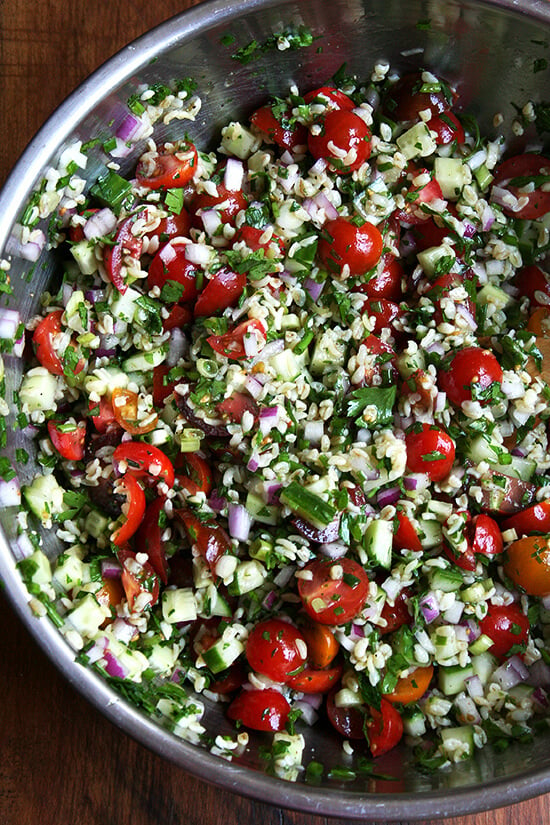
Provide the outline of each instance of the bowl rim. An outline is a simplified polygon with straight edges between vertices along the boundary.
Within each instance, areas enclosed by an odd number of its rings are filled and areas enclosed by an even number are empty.
[[[220,758],[173,735],[126,701],[103,681],[99,675],[75,661],[75,652],[47,618],[36,616],[29,607],[30,596],[20,576],[6,536],[0,526],[0,576],[7,599],[35,641],[67,681],[117,727],[142,745],[207,783],[272,805],[319,815],[357,819],[367,817],[372,821],[423,820],[427,818],[460,816],[502,807],[550,792],[550,768],[527,769],[513,779],[493,779],[482,785],[409,792],[359,794],[343,788],[310,786],[288,782],[230,761],[220,765]],[[21,154],[0,190],[0,214],[18,214],[32,188],[39,179],[51,157],[51,145],[61,145],[84,118],[109,92],[123,84],[141,67],[158,55],[158,41],[162,41],[162,50],[167,51],[189,38],[196,36],[235,18],[235,5],[224,0],[203,0],[203,2],[169,18],[129,43],[104,62],[70,93],[51,114]],[[475,5],[502,10],[550,25],[550,4],[542,0],[523,0],[519,9],[516,0],[477,0]],[[295,0],[239,0],[238,17],[279,5],[292,5]],[[0,250],[4,248],[11,226],[9,221],[0,221]],[[469,5],[472,0],[456,0],[457,4]]]

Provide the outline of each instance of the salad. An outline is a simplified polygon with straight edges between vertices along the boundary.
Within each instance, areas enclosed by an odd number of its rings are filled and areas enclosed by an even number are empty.
[[[17,423],[34,428],[39,472],[22,490],[20,567],[37,611],[52,616],[81,662],[98,670],[122,693],[181,736],[229,759],[246,747],[249,730],[273,733],[277,766],[291,779],[301,775],[305,725],[324,725],[340,734],[344,753],[380,756],[406,741],[425,766],[437,767],[467,758],[488,742],[501,749],[547,725],[550,682],[550,456],[548,441],[550,282],[543,265],[549,248],[550,164],[540,146],[512,155],[505,142],[484,137],[452,88],[427,70],[399,76],[380,63],[365,81],[339,75],[313,91],[294,88],[223,129],[217,151],[207,152],[188,136],[201,105],[190,84],[146,90],[129,101],[130,111],[108,147],[109,168],[88,191],[77,175],[87,158],[80,144],[39,193],[20,235],[23,254],[37,255],[45,240],[37,219],[51,211],[56,243],[64,255],[53,293],[43,295],[41,312],[27,324],[24,374],[17,398]],[[235,735],[213,735],[203,726],[204,699],[222,703]],[[52,564],[40,546],[40,527],[55,531],[65,548]],[[179,137],[161,145],[153,141],[153,122],[178,118]],[[121,175],[119,161],[139,140],[142,152],[130,178]],[[517,133],[536,121],[536,107],[528,102],[514,122]]]

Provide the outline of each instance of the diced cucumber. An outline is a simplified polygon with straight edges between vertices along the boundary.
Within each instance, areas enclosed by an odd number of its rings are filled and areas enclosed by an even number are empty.
[[[425,249],[417,253],[417,258],[418,262],[424,271],[428,278],[433,278],[441,262],[445,260],[445,271],[449,271],[451,265],[457,257],[454,249],[449,244],[443,243],[443,244]]]
[[[438,663],[447,661],[457,655],[459,651],[458,641],[453,627],[449,625],[442,625],[433,629],[430,633],[430,639],[435,649],[435,657]]]
[[[19,399],[22,406],[27,408],[30,412],[41,411],[55,411],[57,406],[55,399],[58,385],[56,377],[52,374],[44,367],[34,367],[24,374],[19,391]]]
[[[364,546],[369,558],[375,566],[379,566],[387,570],[391,568],[393,536],[393,526],[391,522],[381,519],[374,519],[368,526],[365,531],[364,538]]]
[[[428,127],[423,121],[420,121],[399,136],[396,140],[397,146],[406,159],[410,160],[416,157],[426,157],[434,153],[437,147]]]
[[[508,690],[508,694],[513,697],[516,701],[521,702],[525,700],[530,700],[535,690],[535,687],[531,685],[523,683],[521,683],[514,686]]]
[[[484,601],[486,596],[486,589],[483,583],[478,581],[460,591],[460,597],[463,602],[474,604]]]
[[[288,507],[293,512],[303,518],[315,527],[322,529],[332,522],[337,514],[336,508],[319,495],[307,488],[302,487],[296,482],[291,482],[280,494],[280,501]]]
[[[424,353],[422,349],[418,347],[415,351],[411,351],[408,349],[397,355],[396,362],[397,369],[401,377],[406,380],[419,370],[425,370],[426,364]]]
[[[245,506],[248,512],[253,516],[254,520],[263,524],[274,525],[278,524],[280,509],[272,505],[267,505],[263,499],[257,494],[249,491],[247,497]]]
[[[85,239],[74,244],[70,247],[70,251],[76,262],[80,271],[84,275],[92,275],[98,270],[98,262],[95,253],[95,244]]]
[[[446,200],[457,200],[466,184],[467,186],[471,181],[472,177],[470,168],[461,158],[441,157],[436,157],[434,161],[434,175],[441,188],[443,196]]]
[[[31,511],[45,524],[49,523],[54,516],[64,512],[67,508],[64,502],[64,498],[65,490],[57,481],[53,474],[36,476],[31,484],[23,487],[22,492],[25,499]]]
[[[285,269],[292,273],[304,271],[310,272],[315,259],[318,241],[318,235],[314,233],[293,242],[289,248],[288,254],[285,260]]]
[[[94,393],[99,396],[105,395],[110,399],[112,392],[115,388],[125,389],[128,385],[129,381],[128,375],[119,368],[115,366],[109,366],[95,369],[87,375],[84,381],[84,389],[87,394]]]
[[[42,590],[51,588],[52,571],[50,562],[47,556],[41,550],[37,550],[20,562],[20,567],[24,570],[25,578],[37,585]]]
[[[130,324],[134,319],[137,307],[137,301],[142,297],[140,292],[128,286],[123,294],[117,291],[113,292],[113,296],[110,302],[110,308],[111,314],[115,317]]]
[[[490,185],[493,181],[494,177],[488,169],[485,163],[474,170],[474,175],[481,191],[484,192]]]
[[[511,455],[511,461],[507,471],[510,475],[514,474],[518,478],[524,481],[530,481],[535,473],[536,467],[536,462],[530,459],[524,458],[519,456]]]
[[[509,454],[508,450],[489,437],[482,434],[468,440],[464,450],[466,457],[470,459],[476,465],[484,461],[491,463],[497,463],[501,455]]]
[[[95,597],[92,593],[88,593],[81,599],[77,602],[76,606],[67,612],[67,619],[77,632],[84,637],[91,637],[96,634],[105,620],[110,614],[109,607],[100,605]]]
[[[442,527],[439,521],[436,519],[418,518],[418,535],[423,548],[426,550],[431,549],[440,545],[442,541]]]
[[[404,707],[401,713],[402,717],[404,731],[407,735],[415,737],[422,737],[426,732],[426,717],[419,708],[413,705],[409,705]]]
[[[250,546],[249,551],[249,555],[253,558],[258,560],[261,562],[265,561],[269,556],[273,550],[273,545],[269,538],[262,536],[255,539]]]
[[[364,704],[363,698],[360,693],[347,688],[343,688],[337,692],[334,697],[334,703],[336,707],[356,707]]]
[[[455,695],[465,690],[465,682],[474,675],[474,667],[470,664],[463,667],[457,665],[445,666],[439,666],[438,673],[438,682],[440,690],[447,696]]]
[[[269,358],[269,364],[275,371],[277,378],[282,381],[294,381],[302,371],[305,363],[304,357],[295,354],[292,350],[287,348]]]
[[[178,588],[165,590],[162,595],[162,612],[164,620],[170,624],[174,624],[182,622],[194,621],[197,617],[197,603],[195,595],[192,588]]]
[[[233,580],[228,588],[230,595],[241,595],[252,591],[263,585],[267,577],[267,569],[256,559],[244,561],[239,563],[235,571]]]
[[[166,346],[162,346],[151,350],[137,353],[125,359],[122,364],[123,369],[128,372],[139,372],[150,373],[156,367],[163,363],[166,358],[167,350]]]
[[[453,504],[449,502],[446,502],[435,499],[430,499],[426,506],[426,511],[434,514],[439,522],[444,522],[453,514]]]
[[[234,663],[244,651],[245,647],[243,643],[237,638],[225,639],[223,636],[210,647],[201,654],[206,666],[215,674],[224,670]]]
[[[86,517],[84,525],[84,530],[95,538],[98,538],[104,534],[108,526],[110,519],[97,511],[98,510],[91,510]]]
[[[459,569],[452,568],[432,568],[429,574],[431,590],[439,590],[445,592],[455,592],[459,589],[463,582],[463,576]]]
[[[148,663],[150,668],[156,673],[160,675],[165,674],[167,675],[172,672],[176,664],[178,656],[178,645],[157,643],[153,645],[147,654]]]
[[[240,122],[232,122],[222,129],[222,134],[221,143],[224,150],[228,155],[236,157],[244,161],[259,148],[262,142],[260,138],[247,129]]]
[[[215,585],[212,584],[208,586],[206,595],[204,600],[205,610],[210,616],[231,617],[231,610],[226,600],[219,592]]]
[[[344,365],[347,348],[346,343],[342,340],[342,336],[338,334],[340,330],[336,329],[329,329],[320,336],[316,340],[310,365],[310,370],[313,375],[322,375]]]
[[[470,644],[469,649],[470,653],[474,656],[476,656],[486,652],[493,646],[493,641],[488,635],[482,634]]]
[[[483,686],[486,686],[489,682],[492,675],[498,664],[497,659],[490,653],[487,650],[472,657],[471,663],[474,673],[480,680]]]
[[[502,310],[506,309],[516,302],[514,300],[509,294],[499,287],[490,283],[483,286],[477,293],[476,300],[479,305],[493,304],[497,309]]]
[[[51,577],[53,581],[66,591],[70,591],[77,587],[81,587],[91,581],[90,570],[90,565],[84,562],[74,554],[70,553],[66,553],[58,561]]]
[[[460,759],[466,759],[472,756],[474,752],[474,728],[470,725],[444,728],[441,729],[442,744],[444,751],[456,762],[457,752]]]

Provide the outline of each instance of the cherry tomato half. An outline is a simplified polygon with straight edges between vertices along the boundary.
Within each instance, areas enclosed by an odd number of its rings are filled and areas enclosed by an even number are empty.
[[[149,598],[145,600],[147,607],[151,607],[158,601],[160,590],[159,579],[149,562],[142,563],[137,561],[136,554],[125,548],[119,548],[117,555],[122,566],[121,581],[131,611],[142,606],[136,604],[136,600],[146,594]]]
[[[340,109],[351,110],[355,108],[355,103],[350,97],[335,87],[329,86],[323,86],[319,88],[308,92],[304,96],[304,100],[306,104],[319,103],[324,105],[330,109]]]
[[[369,707],[369,713],[366,723],[366,734],[371,752],[374,758],[380,756],[388,752],[396,746],[400,741],[403,735],[403,724],[401,716],[399,712],[387,699],[382,697],[379,710],[373,707]]]
[[[269,619],[257,624],[250,633],[246,645],[246,657],[250,666],[254,671],[269,677],[272,681],[285,683],[289,678],[305,666],[307,647],[304,637],[298,629],[289,623],[278,619]]]
[[[491,653],[501,660],[507,656],[524,649],[528,641],[530,624],[528,618],[515,603],[508,605],[499,605],[489,604],[487,615],[480,621],[479,625],[482,633],[492,639],[493,643],[489,649]]]
[[[188,261],[185,254],[186,244],[167,242],[154,256],[149,266],[147,280],[148,289],[156,287],[161,290],[168,284],[171,288],[171,292],[174,293],[169,302],[179,302],[186,304],[193,302],[198,294],[197,285],[197,276],[198,272],[196,266]]]
[[[381,613],[381,618],[385,620],[386,624],[378,628],[381,636],[395,631],[404,625],[411,626],[413,619],[408,607],[409,601],[413,594],[410,588],[404,588],[396,597],[392,604],[388,601],[385,602]]]
[[[407,468],[413,473],[426,473],[435,482],[441,481],[448,476],[453,464],[455,456],[455,445],[453,439],[443,430],[437,426],[424,423],[420,425],[415,425],[406,435],[405,439],[407,451]]]
[[[397,510],[396,514],[397,526],[394,532],[393,543],[396,549],[400,550],[405,549],[409,549],[415,552],[422,552],[423,548],[419,537],[411,521],[403,511]]]
[[[393,301],[397,301],[403,296],[402,284],[402,280],[404,276],[404,271],[403,267],[397,258],[389,253],[385,253],[381,258],[375,272],[371,278],[365,282],[354,287],[352,291],[364,293],[369,298],[374,300],[382,298],[388,299]]]
[[[248,204],[248,200],[242,191],[229,190],[220,182],[216,187],[217,192],[215,195],[207,192],[201,192],[193,197],[191,207],[198,216],[205,211],[209,211],[213,209],[217,211],[221,224],[231,224],[238,213],[246,208]],[[194,224],[202,227],[202,219],[198,225],[195,219]]]
[[[241,722],[247,728],[260,731],[282,731],[286,726],[290,710],[290,705],[283,695],[278,691],[272,688],[268,688],[264,690],[242,690],[228,707],[227,714],[230,719]]]
[[[307,140],[310,153],[317,159],[324,158],[332,169],[340,174],[349,174],[360,167],[371,155],[371,131],[362,118],[353,112],[345,109],[334,109],[328,111],[320,120],[316,121],[310,129]]]
[[[435,83],[424,82],[421,71],[405,75],[395,82],[388,90],[383,103],[384,110],[391,119],[397,122],[411,122],[419,119],[419,113],[428,110],[435,116],[450,109],[454,101],[453,96],[439,81]]]
[[[194,317],[202,317],[211,316],[237,304],[246,286],[247,278],[245,273],[236,273],[224,266],[209,279],[197,299],[194,309]]]
[[[168,583],[168,566],[165,549],[165,543],[161,537],[164,531],[165,507],[166,498],[158,497],[147,505],[142,521],[134,537],[134,545],[137,552],[148,554],[150,564],[164,585]]]
[[[517,209],[503,205],[503,211],[510,217],[533,220],[543,216],[550,210],[550,191],[542,190],[542,186],[550,183],[550,159],[535,153],[525,153],[506,160],[497,167],[494,174],[493,185],[506,189],[518,199],[527,199],[526,204]]]
[[[191,543],[195,545],[200,553],[207,563],[211,572],[215,573],[217,563],[221,557],[231,551],[231,540],[223,528],[213,520],[200,521],[190,509],[183,508],[175,511],[174,515],[184,526]]]
[[[397,703],[402,704],[407,704],[418,701],[427,691],[433,675],[434,669],[432,665],[416,668],[412,673],[399,679],[394,689],[389,694],[384,694],[386,699],[393,704]]]
[[[307,128],[292,118],[292,111],[288,109],[281,113],[277,106],[265,105],[254,112],[250,119],[252,125],[270,141],[285,149],[292,150],[298,146],[305,146],[307,142]]]
[[[338,217],[325,223],[319,239],[317,251],[320,261],[327,270],[333,274],[342,275],[345,266],[351,276],[364,274],[373,268],[378,262],[382,254],[383,244],[382,236],[377,227],[368,222],[358,225],[349,219],[342,217]]]
[[[533,264],[522,268],[518,271],[514,282],[520,291],[521,295],[528,297],[531,303],[531,308],[541,306],[548,308],[550,301],[550,279],[548,273],[543,270],[540,266]]]
[[[308,662],[316,669],[322,669],[328,667],[333,661],[338,653],[340,646],[332,631],[326,626],[310,619],[308,619],[300,623],[300,629],[306,641],[308,650]]]
[[[114,244],[109,246],[105,246],[103,253],[103,258],[107,274],[110,280],[118,291],[122,294],[126,293],[127,287],[124,277],[123,263],[126,256],[137,258],[141,255],[143,244],[141,239],[135,236],[132,230],[135,220],[135,214],[120,223],[115,238]]]
[[[288,678],[286,684],[294,690],[304,693],[309,693],[314,694],[325,693],[332,689],[339,681],[342,675],[343,667],[339,663],[325,669],[315,669],[310,667],[306,667],[299,673]]]
[[[90,416],[93,422],[94,426],[98,433],[105,433],[109,427],[113,426],[118,427],[115,417],[111,402],[106,396],[101,396],[98,403],[90,401],[89,404]]]
[[[450,361],[447,367],[441,370],[438,375],[438,382],[440,387],[446,394],[450,402],[459,408],[465,401],[477,400],[483,405],[490,404],[492,399],[490,391],[493,384],[501,384],[503,376],[502,368],[493,353],[488,350],[477,347],[467,347],[457,352]]]
[[[240,360],[247,357],[246,351],[245,340],[248,336],[254,336],[259,345],[258,349],[262,348],[266,340],[266,332],[265,327],[262,321],[255,319],[247,319],[239,324],[233,329],[221,335],[212,335],[207,337],[207,341],[214,351],[232,360]]]
[[[33,332],[33,340],[36,356],[41,365],[54,375],[61,375],[65,374],[64,362],[67,352],[71,348],[76,351],[75,345],[71,342],[65,351],[64,357],[59,356],[56,345],[56,336],[61,335],[63,310],[54,310],[43,318]],[[78,374],[84,368],[84,360],[79,358],[74,368],[74,374]]]
[[[437,137],[435,139],[437,145],[448,145],[454,142],[460,145],[464,143],[465,139],[465,135],[464,130],[460,122],[452,112],[448,111],[432,117],[427,124],[430,130],[436,132]]]
[[[365,347],[367,352],[367,358],[362,360],[362,368],[360,372],[356,370],[353,377],[353,384],[363,386],[369,386],[392,383],[397,374],[396,363],[396,353],[392,347],[376,335],[370,334],[362,341],[361,346]]]
[[[125,463],[126,473],[139,478],[144,478],[150,482],[157,482],[162,480],[169,487],[173,486],[175,478],[174,469],[171,461],[158,447],[139,441],[125,441],[116,447],[113,454],[113,464]]]
[[[176,469],[178,473],[178,478],[181,486],[186,487],[191,494],[202,492],[207,495],[211,492],[213,483],[212,472],[209,464],[205,458],[197,453],[180,453],[176,461]]]
[[[137,435],[144,434],[151,431],[156,427],[158,420],[157,414],[147,415],[143,418],[143,423],[138,422],[138,405],[139,399],[138,394],[128,389],[116,388],[112,390],[111,403],[114,417],[117,423],[127,432],[133,435]]]
[[[369,579],[363,568],[352,559],[345,557],[336,561],[328,559],[316,559],[310,562],[303,568],[312,578],[298,578],[298,591],[305,609],[309,616],[321,624],[336,625],[344,624],[359,614],[365,603],[369,592]]]
[[[442,190],[437,180],[425,169],[419,169],[415,168],[408,173],[408,177],[414,181],[402,192],[406,202],[404,208],[394,211],[394,217],[401,222],[409,226],[414,226],[428,221],[431,217],[429,209],[423,209],[424,206],[429,207],[430,203],[443,198]],[[429,175],[428,181],[420,183],[416,182],[423,179],[424,175]]]
[[[198,153],[194,144],[186,140],[181,140],[174,144],[173,148],[169,150],[161,148],[151,159],[139,160],[136,172],[136,178],[139,185],[153,190],[184,187],[193,178],[198,166]]]
[[[511,529],[514,529],[520,536],[535,532],[542,533],[550,533],[550,499],[545,499],[518,513],[504,520],[501,525],[503,531]]]
[[[514,542],[508,547],[504,564],[504,570],[506,574],[516,585],[524,590],[528,595],[544,597],[550,594],[550,546],[548,536],[527,536]]]
[[[127,473],[115,482],[115,489],[118,489],[126,495],[126,501],[123,507],[123,513],[125,513],[125,519],[121,525],[115,530],[111,536],[111,542],[118,547],[123,547],[134,534],[138,528],[145,512],[146,504],[145,494],[142,487],[133,475]]]
[[[47,424],[48,434],[53,445],[56,450],[60,455],[68,460],[75,461],[81,461],[84,457],[84,448],[87,430],[85,421],[63,423],[59,421],[49,420]]]

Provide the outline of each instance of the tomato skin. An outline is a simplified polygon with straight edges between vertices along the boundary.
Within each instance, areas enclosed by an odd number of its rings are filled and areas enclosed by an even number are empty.
[[[374,334],[369,334],[360,344],[366,348],[369,356],[374,356],[374,358],[369,358],[364,364],[359,382],[354,374],[354,385],[367,386],[392,383],[395,379],[397,374],[396,363],[396,354],[394,350],[391,346]]]
[[[42,319],[33,332],[33,342],[36,356],[41,365],[54,375],[64,375],[64,369],[62,361],[55,350],[51,339],[62,332],[62,325],[61,321],[63,314],[63,310],[54,310]],[[78,374],[84,367],[84,360],[80,358],[74,369],[74,374]],[[75,347],[71,340],[70,346]]]
[[[416,425],[406,435],[405,439],[407,450],[407,468],[413,473],[427,473],[433,482],[441,481],[448,476],[453,464],[455,456],[455,444],[451,437],[443,430],[435,425],[424,424]],[[436,458],[430,458],[430,454],[436,454]]]
[[[201,521],[189,509],[181,508],[173,513],[185,527],[190,542],[196,545],[198,550],[207,563],[209,569],[213,574],[220,558],[231,551],[231,541],[224,529],[213,520]]]
[[[118,558],[122,566],[121,580],[126,596],[130,610],[134,610],[136,599],[144,593],[148,593],[151,597],[148,607],[153,606],[158,600],[160,592],[159,580],[151,565],[147,561],[143,564],[137,562],[135,553],[125,548],[120,548],[117,553]]]
[[[181,453],[176,460],[176,468],[178,472],[178,478],[182,486],[193,485],[194,493],[203,492],[207,495],[212,491],[213,481],[211,469],[206,459],[197,453]],[[185,476],[180,475],[180,470],[184,470]]]
[[[310,153],[317,159],[325,158],[331,169],[340,174],[349,174],[360,167],[371,155],[371,140],[372,136],[369,128],[360,116],[351,111],[343,109],[334,109],[329,111],[310,129],[307,140]],[[342,158],[334,149],[338,149],[346,154]],[[320,134],[316,131],[321,126]]]
[[[338,664],[325,669],[316,669],[307,667],[299,673],[287,679],[286,684],[294,690],[309,694],[326,693],[334,687],[339,681],[342,675],[343,667]]]
[[[387,700],[393,704],[397,703],[402,704],[409,704],[418,701],[427,691],[433,675],[434,669],[432,665],[424,667],[418,667],[409,675],[399,679],[393,691],[384,695]]]
[[[162,534],[164,529],[161,525],[166,499],[162,497],[158,497],[147,506],[141,523],[134,537],[134,545],[137,551],[145,553],[149,556],[149,563],[164,585],[168,584],[168,566]]]
[[[84,448],[85,444],[87,429],[85,421],[80,421],[76,423],[74,430],[67,432],[60,429],[62,422],[58,422],[50,419],[47,424],[48,433],[53,445],[56,450],[63,458],[73,461],[78,461],[83,460],[85,452]]]
[[[298,146],[305,146],[307,141],[307,128],[302,124],[290,121],[291,111],[289,108],[283,115],[282,120],[277,119],[271,105],[266,105],[261,107],[253,113],[250,119],[252,125],[268,139],[280,147],[291,151]]]
[[[550,533],[550,499],[545,499],[518,513],[505,519],[501,525],[503,531],[513,529],[521,536],[533,532],[546,533]]]
[[[550,159],[535,153],[526,153],[508,159],[501,163],[494,172],[493,186],[505,188],[517,197],[527,197],[527,204],[518,210],[503,205],[503,212],[510,217],[533,220],[543,216],[550,210],[550,192],[537,188],[532,192],[522,193],[519,186],[509,183],[515,179],[527,177],[547,176],[550,172]]]
[[[212,335],[207,337],[207,341],[214,351],[233,360],[240,360],[246,357],[244,338],[259,332],[263,339],[266,331],[263,322],[256,319],[247,319],[228,332],[221,335]]]
[[[197,284],[197,268],[186,259],[185,253],[186,245],[168,242],[154,256],[149,266],[147,278],[147,284],[149,289],[156,287],[161,290],[168,282],[179,285],[178,293],[182,293],[178,296],[178,302],[185,304],[192,303],[196,298],[198,293]]]
[[[113,425],[117,426],[111,402],[106,396],[101,396],[98,404],[91,401],[89,403],[89,408],[94,414],[90,416],[93,422],[94,426],[98,433],[105,433],[109,427]]]
[[[328,559],[316,559],[308,563],[303,569],[312,573],[312,579],[298,578],[298,591],[304,607],[310,617],[321,624],[334,625],[344,624],[359,614],[365,603],[369,592],[369,579],[362,567],[350,558],[345,557],[335,562]],[[332,579],[331,570],[342,567],[344,578]]]
[[[161,189],[184,187],[193,177],[197,169],[198,163],[198,155],[196,147],[190,141],[182,140],[177,143],[172,151],[161,149],[154,156],[154,166],[151,171],[148,163],[143,161],[138,162],[136,177],[138,185],[154,190]]]
[[[325,223],[318,243],[317,254],[324,267],[330,272],[337,275],[341,275],[346,264],[352,277],[366,273],[376,265],[381,257],[383,246],[383,241],[381,233],[373,224],[366,222],[360,226],[343,217],[338,217]]]
[[[227,714],[230,719],[241,722],[244,726],[253,730],[278,732],[285,729],[290,711],[290,705],[280,692],[272,688],[268,688],[264,690],[242,690],[228,707]]]
[[[447,397],[454,406],[460,407],[463,402],[472,400],[472,384],[484,391],[495,382],[501,384],[503,376],[502,368],[492,352],[478,347],[468,347],[459,351],[453,356],[446,369],[440,370],[438,377],[439,388],[445,392]],[[477,398],[482,406],[491,402],[482,398]]]
[[[515,603],[508,605],[499,605],[489,604],[487,615],[480,621],[479,625],[482,633],[492,639],[493,643],[488,651],[496,656],[499,660],[503,660],[517,646],[524,648],[528,641],[530,624],[528,618]]]
[[[416,552],[422,552],[423,548],[419,537],[410,519],[401,510],[397,510],[396,514],[397,524],[397,529],[394,531],[393,542],[394,547],[399,550],[410,549]]]
[[[415,72],[403,76],[390,87],[384,101],[384,110],[393,121],[408,123],[419,119],[419,112],[430,109],[432,116],[448,111],[454,101],[447,98],[443,91],[421,92],[423,82],[421,72]]]
[[[386,627],[380,627],[379,631],[382,636],[395,631],[404,625],[411,626],[413,618],[408,608],[408,600],[412,593],[409,588],[404,588],[395,599],[393,605],[386,601],[381,612],[381,618],[385,619],[386,623]]]
[[[467,534],[473,550],[475,554],[483,555],[491,558],[503,552],[504,545],[502,536],[501,529],[495,520],[486,514],[479,514],[472,518],[467,527]]]
[[[118,480],[117,484],[122,490],[126,496],[127,500],[127,515],[125,521],[114,532],[111,536],[111,542],[118,547],[123,547],[134,534],[138,528],[145,512],[146,504],[145,494],[142,487],[133,475],[127,473]]]
[[[138,406],[138,394],[128,389],[115,388],[112,393],[111,402],[114,418],[119,426],[127,432],[133,435],[137,435],[144,434],[153,430],[156,426],[158,420],[158,416],[153,416],[146,424],[142,425],[137,424]]]
[[[355,108],[355,103],[350,97],[335,87],[329,86],[323,86],[319,88],[308,92],[304,96],[304,100],[306,104],[317,103],[321,103],[332,109],[338,109],[351,110]]]
[[[236,273],[223,266],[209,281],[197,298],[194,309],[194,317],[204,317],[211,316],[222,311],[227,308],[235,305],[241,296],[247,283],[246,273]]]
[[[233,243],[244,242],[249,249],[256,251],[263,249],[267,258],[276,258],[284,254],[285,248],[284,240],[272,233],[270,241],[260,242],[266,228],[259,228],[245,224],[239,228],[235,234]]]
[[[257,624],[250,633],[246,645],[246,658],[251,668],[255,671],[268,677],[273,681],[286,683],[290,676],[305,665],[305,653],[306,643],[304,637],[298,629],[289,623],[278,619],[269,619]]]
[[[435,115],[427,123],[429,129],[437,133],[435,140],[436,144],[441,145],[448,145],[454,142],[460,145],[464,143],[465,139],[465,135],[464,130],[460,122],[452,112],[448,111],[440,115]]]
[[[404,192],[406,203],[405,207],[394,212],[395,218],[401,222],[409,226],[414,226],[428,221],[431,217],[430,213],[421,209],[424,204],[428,205],[435,200],[439,200],[443,198],[442,190],[437,180],[430,175],[430,180],[426,183],[419,184],[414,182]],[[407,174],[415,181],[420,174],[426,173],[426,169],[415,169]]]
[[[178,214],[169,213],[166,217],[160,219],[159,225],[155,229],[148,232],[146,237],[151,238],[156,237],[159,241],[159,249],[173,238],[178,237],[188,237],[191,226],[191,219],[189,214],[185,208],[183,208]]]
[[[369,712],[370,718],[367,719],[366,726],[366,733],[372,755],[376,758],[386,753],[395,747],[400,741],[403,735],[403,722],[400,714],[387,698],[381,697],[380,711],[373,707],[369,707]]]
[[[364,293],[370,300],[387,299],[393,301],[399,301],[403,294],[402,285],[402,279],[404,276],[404,271],[403,267],[397,258],[390,253],[386,253],[381,257],[376,274],[364,284],[360,284],[353,288],[353,291]]]
[[[328,693],[326,700],[326,708],[328,719],[337,732],[347,739],[360,740],[364,740],[365,736],[365,718],[366,706],[357,706],[341,707],[336,705],[334,700],[339,688],[337,687]]]
[[[244,393],[234,392],[233,395],[225,399],[216,406],[217,413],[225,420],[235,423],[240,423],[245,412],[250,412],[256,420],[259,413],[259,409],[254,399]]]
[[[126,474],[145,479],[150,482],[155,482],[162,480],[169,487],[173,486],[175,478],[174,468],[169,458],[158,448],[145,442],[131,441],[125,441],[116,447],[113,454],[113,464],[124,462],[127,466]]]
[[[327,667],[332,663],[339,651],[339,644],[331,630],[326,626],[309,619],[300,624],[300,629],[307,644],[308,652],[308,661],[313,668],[320,670]]]
[[[401,320],[403,314],[399,304],[384,298],[374,300],[367,300],[363,306],[362,313],[374,319],[374,326],[372,332],[375,336],[380,335],[384,329],[388,329],[392,330],[392,334],[396,333],[394,322]]]
[[[211,693],[215,693],[222,696],[226,696],[235,692],[246,682],[247,676],[245,669],[240,662],[236,662],[225,671],[223,671],[215,681],[209,684],[208,689]]]
[[[511,543],[507,549],[504,564],[504,571],[514,584],[519,587],[529,595],[543,597],[550,594],[550,548],[548,536],[527,536]]]
[[[217,191],[216,195],[209,194],[208,192],[202,192],[194,196],[191,207],[199,219],[201,211],[217,210],[222,224],[231,224],[238,213],[246,208],[249,202],[242,191],[228,190],[223,183],[218,183],[216,187]],[[193,223],[202,227],[202,219],[199,224],[195,218]]]
[[[123,260],[126,255],[130,255],[137,258],[141,255],[143,245],[142,240],[138,238],[133,234],[132,229],[136,216],[131,216],[120,223],[116,235],[114,245],[104,247],[103,256],[104,263],[108,277],[118,291],[122,294],[126,293],[127,287],[122,270]]]
[[[528,297],[531,303],[531,307],[543,307],[547,308],[550,301],[550,280],[547,273],[538,265],[534,264],[533,265],[522,267],[518,272],[515,279],[515,284],[519,288],[521,295]]]

